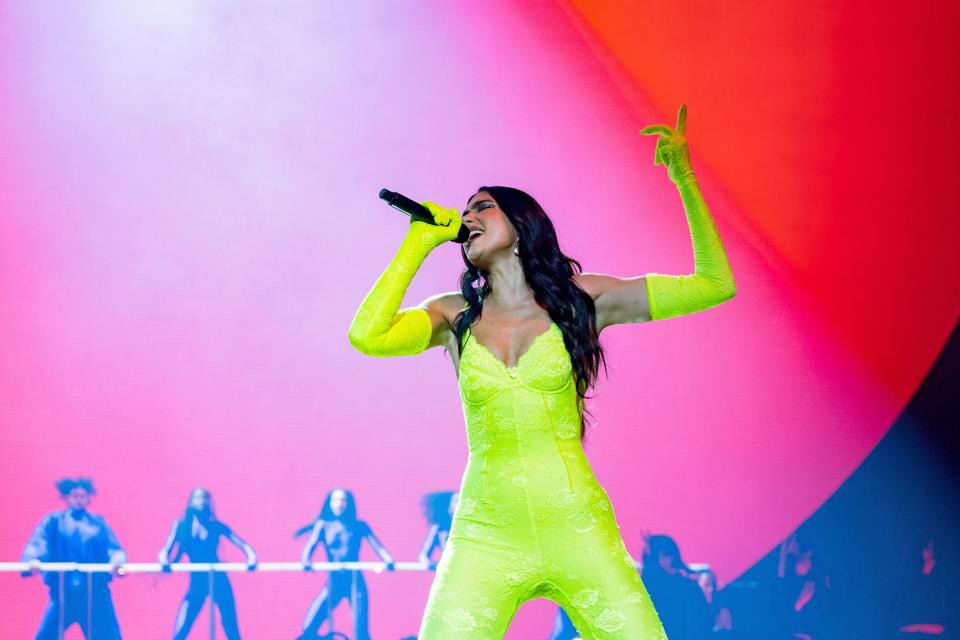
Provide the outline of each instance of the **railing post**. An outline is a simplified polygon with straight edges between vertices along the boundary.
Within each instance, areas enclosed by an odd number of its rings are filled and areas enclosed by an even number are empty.
[[[354,625],[353,639],[356,640],[358,638],[359,622],[359,617],[357,609],[357,578],[359,571],[355,570],[351,572],[352,577],[351,594],[351,614],[353,619]]]
[[[215,640],[216,632],[216,617],[214,591],[214,569],[212,564],[208,574],[208,602],[210,617],[210,640]]]
[[[63,640],[65,632],[65,598],[64,594],[65,590],[65,571],[58,571],[58,582],[59,586],[58,595],[58,639]]]
[[[93,572],[86,572],[87,610],[87,640],[93,640],[93,608],[92,604],[93,592]]]

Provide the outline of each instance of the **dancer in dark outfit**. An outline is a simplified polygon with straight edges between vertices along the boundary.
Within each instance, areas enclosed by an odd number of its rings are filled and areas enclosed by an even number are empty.
[[[421,503],[425,517],[430,527],[418,556],[420,563],[425,565],[432,570],[436,568],[436,562],[431,558],[435,549],[442,555],[448,538],[453,515],[458,501],[458,492],[434,492],[423,496]]]
[[[642,577],[670,640],[695,640],[707,637],[712,633],[713,619],[705,595],[694,577],[695,573],[683,561],[679,547],[671,537],[664,535],[646,536],[642,562],[643,566]]]
[[[117,571],[126,561],[126,555],[117,538],[102,516],[92,514],[87,511],[90,497],[96,493],[90,478],[63,478],[55,484],[61,496],[67,503],[67,508],[47,514],[36,527],[23,552],[21,562],[31,563],[31,574],[39,573],[39,562],[111,563]],[[119,640],[121,635],[108,584],[112,576],[106,573],[83,573],[72,571],[64,574],[62,584],[58,573],[46,573],[43,578],[50,590],[50,600],[35,638],[41,640],[60,638],[60,622],[65,630],[76,623],[80,625],[85,638],[94,637],[98,640]]]
[[[313,554],[318,544],[322,542],[330,562],[358,562],[361,543],[365,539],[392,571],[394,561],[365,522],[357,519],[355,501],[351,492],[339,488],[331,491],[326,498],[320,514],[315,522],[298,530],[297,537],[310,531],[311,535],[303,552],[302,561],[306,570],[311,567]],[[332,612],[343,598],[350,598],[354,622],[354,640],[369,640],[368,621],[368,595],[363,575],[358,571],[342,570],[330,572],[328,582],[309,608],[304,622],[301,640],[316,638],[321,625],[326,620],[330,631]]]
[[[207,489],[197,488],[192,491],[183,518],[174,522],[167,540],[159,555],[160,564],[167,566],[172,562],[177,562],[185,554],[195,563],[219,563],[217,551],[222,536],[244,551],[249,569],[256,567],[256,556],[254,550],[225,524],[216,519],[212,506],[212,496]],[[185,640],[210,592],[210,575],[202,573],[191,573],[189,588],[178,609],[173,640]],[[219,609],[223,628],[228,640],[240,640],[238,627],[235,603],[232,587],[225,573],[213,572],[213,601]],[[176,557],[170,559],[176,546]]]

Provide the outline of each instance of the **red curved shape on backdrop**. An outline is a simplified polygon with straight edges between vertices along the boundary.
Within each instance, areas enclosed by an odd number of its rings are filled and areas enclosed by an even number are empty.
[[[602,3],[568,0],[572,16],[630,99],[654,107],[669,121],[680,101],[695,106],[698,122],[692,135],[701,159],[738,205],[739,228],[771,253],[770,259],[810,295],[822,316],[899,404],[908,400],[949,334],[960,309],[960,289],[955,284],[960,268],[951,236],[956,223],[956,155],[960,126],[952,115],[960,108],[960,85],[945,76],[942,64],[954,56],[960,27],[960,7],[950,2],[892,3],[720,3],[661,1],[638,3]]]
[[[932,362],[957,318],[953,149],[957,149],[957,88],[933,62],[948,59],[958,11],[944,2],[885,12],[852,5],[804,8],[757,3],[721,10],[688,3],[644,3],[642,13],[623,4],[435,3],[386,14],[380,6],[296,1],[269,7],[163,3],[52,5],[21,0],[6,3],[0,35],[0,439],[9,457],[2,469],[0,559],[13,559],[43,512],[57,506],[51,482],[64,474],[93,474],[101,491],[94,508],[108,516],[134,560],[152,560],[193,485],[210,486],[222,518],[254,544],[263,560],[297,559],[301,542],[290,539],[333,483],[353,488],[363,515],[399,560],[414,557],[425,530],[416,501],[423,492],[456,486],[466,456],[462,421],[449,362],[439,354],[383,361],[360,357],[344,339],[353,310],[394,249],[403,223],[374,197],[382,186],[457,205],[481,183],[513,183],[536,195],[555,219],[564,248],[590,270],[622,274],[690,271],[690,243],[674,188],[652,160],[652,140],[636,135],[641,125],[672,120],[680,101],[690,105],[688,126],[695,165],[733,263],[740,294],[719,308],[690,317],[606,331],[612,376],[598,388],[588,454],[613,501],[629,548],[638,554],[641,529],[674,534],[689,561],[710,561],[725,582],[740,573],[807,517],[844,481],[887,430]],[[234,579],[244,634],[263,638],[296,629],[321,580],[316,576],[241,575]],[[184,584],[178,577],[126,577],[115,589],[122,625],[131,638],[165,637]],[[370,576],[374,636],[415,633],[431,575]],[[5,636],[26,637],[36,625],[45,596],[40,585],[3,574],[0,597],[24,616],[3,620]],[[460,256],[449,249],[432,256],[410,289],[410,302],[453,286]],[[524,607],[509,637],[543,633],[553,608]],[[429,403],[397,380],[437,391]]]

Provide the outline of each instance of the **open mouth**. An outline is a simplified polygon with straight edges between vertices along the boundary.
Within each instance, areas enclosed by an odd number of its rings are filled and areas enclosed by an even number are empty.
[[[472,243],[473,240],[483,234],[483,230],[479,229],[473,229],[468,236],[467,243],[468,244]]]

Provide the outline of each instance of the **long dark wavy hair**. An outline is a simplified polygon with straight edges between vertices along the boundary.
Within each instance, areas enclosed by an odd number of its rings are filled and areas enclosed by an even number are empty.
[[[183,517],[180,521],[177,528],[177,541],[182,542],[189,541],[192,536],[192,531],[193,517],[195,516],[207,522],[216,520],[213,504],[212,494],[208,489],[200,487],[195,487],[189,494]],[[195,509],[192,505],[192,496],[197,491],[202,491],[206,498],[206,506],[201,510]]]
[[[665,535],[652,535],[645,538],[645,548],[642,555],[643,565],[643,577],[648,578],[654,574],[663,574],[668,572],[660,565],[659,558],[661,554],[670,559],[670,563],[673,570],[685,576],[689,576],[693,573],[683,560],[678,546],[674,539]]]
[[[197,517],[206,524],[216,520],[213,504],[212,493],[207,488],[197,487],[190,491],[183,516],[177,523],[175,542],[176,553],[173,558],[172,562],[178,562],[185,552],[193,536],[193,518]],[[201,511],[191,506],[193,493],[197,491],[202,491],[206,498],[206,505]]]
[[[452,516],[450,513],[450,504],[456,492],[448,491],[426,493],[421,499],[421,505],[423,512],[425,518],[430,525],[437,524],[440,530],[450,531]]]
[[[339,519],[343,521],[351,522],[357,520],[357,511],[355,498],[352,492],[341,487],[338,487],[331,490],[327,495],[324,501],[319,517],[320,519],[330,521]],[[338,490],[344,493],[346,505],[342,514],[338,516],[333,513],[331,506],[332,494]]]
[[[357,511],[355,498],[352,492],[341,487],[336,487],[328,492],[325,498],[319,514],[314,521],[297,529],[293,536],[297,538],[312,531],[316,523],[321,520],[328,521],[339,520],[349,525],[354,524],[357,520]],[[346,505],[343,513],[339,516],[334,515],[330,504],[333,493],[338,490],[343,492],[345,496]]]
[[[578,395],[584,401],[605,365],[604,351],[599,341],[595,306],[591,297],[576,284],[573,276],[583,271],[580,263],[564,254],[560,249],[554,226],[544,210],[532,196],[516,188],[501,186],[482,186],[476,191],[490,194],[518,232],[518,252],[526,281],[539,305],[546,309],[551,319],[561,329],[565,345],[571,359]],[[482,314],[483,301],[491,292],[488,274],[471,263],[462,247],[465,268],[460,278],[460,288],[468,306],[457,316],[454,329],[459,351],[463,350],[463,338],[467,331]],[[581,440],[585,435],[585,421],[581,419]]]

